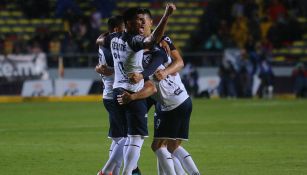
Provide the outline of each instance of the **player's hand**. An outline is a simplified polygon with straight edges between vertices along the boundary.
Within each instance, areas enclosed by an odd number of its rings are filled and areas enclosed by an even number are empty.
[[[110,33],[107,32],[102,34],[96,39],[96,44],[98,45],[102,45],[106,36]]]
[[[167,76],[168,75],[165,70],[159,70],[154,74],[156,79],[156,80],[160,81],[165,79]]]
[[[161,48],[162,47],[164,49],[168,56],[169,54],[170,56],[171,51],[169,46],[166,41],[162,40],[159,44]]]
[[[108,68],[107,65],[103,65],[99,64],[97,66],[96,64],[95,70],[96,72],[105,76],[109,76],[113,74],[113,70]]]
[[[120,105],[122,105],[127,104],[133,100],[133,98],[132,94],[128,93],[129,92],[124,91],[122,95],[117,95],[117,100]]]
[[[176,9],[176,8],[175,4],[171,3],[167,3],[166,5],[165,14],[163,15],[168,16],[172,15],[173,11],[177,10]]]
[[[129,81],[133,84],[135,84],[139,82],[144,78],[142,74],[140,73],[129,73],[128,75]]]
[[[104,39],[104,35],[102,33],[96,40],[96,44],[99,45],[101,45],[102,44]]]

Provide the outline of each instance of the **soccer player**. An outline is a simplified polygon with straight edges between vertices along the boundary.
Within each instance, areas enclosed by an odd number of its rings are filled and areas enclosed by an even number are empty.
[[[104,46],[111,49],[114,63],[114,67],[115,77],[113,87],[113,98],[115,99],[125,91],[132,93],[137,92],[145,96],[153,94],[156,90],[154,85],[148,80],[145,84],[143,79],[140,82],[133,84],[129,81],[129,72],[143,72],[142,62],[144,49],[149,49],[161,39],[164,33],[168,19],[168,18],[176,8],[174,4],[167,4],[164,14],[155,30],[150,36],[146,37],[142,36],[145,26],[144,11],[139,8],[130,8],[123,14],[126,27],[126,32],[112,34],[106,37],[104,41]],[[147,108],[145,100],[136,100],[126,105],[120,106],[118,103],[117,108],[118,112],[124,115],[123,121],[126,120],[128,128],[128,145],[127,150],[124,150],[124,164],[123,175],[130,175],[132,171],[137,165],[140,154],[140,150],[144,141],[144,137],[148,136],[147,121]],[[148,68],[148,70],[152,70],[149,75],[155,71],[158,65],[154,69],[155,60],[152,60],[152,62]]]
[[[178,158],[189,174],[200,174],[196,166],[188,152],[184,148],[180,146],[182,140],[188,139],[188,132],[190,115],[192,110],[192,103],[181,81],[179,74],[177,73],[183,66],[183,62],[181,57],[169,38],[165,36],[165,40],[171,49],[171,56],[176,60],[166,68],[161,65],[161,69],[156,72],[155,77],[155,83],[158,93],[153,95],[153,98],[159,103],[156,107],[155,126],[155,138],[152,144],[152,148],[159,160],[159,174],[167,174],[165,175],[176,174],[183,175],[185,172],[178,161]],[[129,102],[131,100],[136,98],[137,94],[132,94],[133,98],[126,92],[120,101],[123,103]],[[173,161],[168,151],[168,149],[173,155]],[[156,59],[153,55],[150,59]],[[167,56],[165,56],[167,62],[169,62]],[[139,77],[136,74],[135,77]],[[175,170],[173,169],[175,164]]]
[[[104,85],[103,96],[103,102],[105,107],[109,114],[109,123],[110,125],[108,137],[112,139],[112,143],[110,147],[109,155],[109,159],[101,171],[101,173],[109,174],[111,171],[113,175],[119,175],[122,162],[123,158],[123,146],[125,142],[126,138],[126,129],[122,127],[126,126],[118,120],[120,114],[115,110],[115,103],[113,99],[113,84],[114,80],[113,59],[110,50],[106,48],[101,45],[103,38],[111,33],[116,32],[123,32],[125,28],[123,18],[122,16],[115,16],[108,19],[108,31],[110,32],[100,35],[96,42],[99,46],[99,64],[95,67],[96,72],[101,74],[102,80]]]

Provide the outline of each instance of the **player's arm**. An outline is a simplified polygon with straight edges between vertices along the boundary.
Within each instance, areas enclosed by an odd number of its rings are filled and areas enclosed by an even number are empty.
[[[166,69],[162,70],[158,70],[155,74],[155,78],[160,81],[161,80],[165,79],[168,76],[166,75],[174,74],[178,72],[184,67],[184,63],[182,58],[179,52],[173,44],[173,43],[170,38],[166,37],[161,41],[165,41],[163,42],[161,42],[162,47],[165,48],[166,46],[162,46],[166,43],[169,46],[170,50],[170,55],[172,59],[172,62]]]
[[[137,100],[143,99],[147,98],[157,92],[157,90],[154,84],[151,80],[147,80],[146,82],[145,80],[144,86],[141,90],[135,93],[131,93],[124,91],[125,92],[121,95],[118,95],[117,98],[118,103],[122,105],[125,104],[126,104],[132,101]]]
[[[99,45],[99,64],[96,65],[95,70],[96,72],[105,76],[109,76],[113,74],[114,73],[114,69],[112,68],[114,63],[113,62],[113,58],[110,50],[106,48],[101,45]],[[102,39],[104,38],[106,37],[102,37]]]
[[[156,51],[151,52],[152,58],[149,63],[145,68],[144,66],[144,71],[140,73],[132,73],[128,74],[129,79],[131,82],[132,83],[137,83],[143,79],[145,79],[151,75],[155,74],[154,73],[161,64],[163,64],[164,60],[164,57],[168,57],[167,56],[164,52],[160,50],[156,50]]]
[[[105,76],[109,76],[113,74],[114,72],[114,70],[113,69],[108,67],[107,65],[97,64],[95,68],[95,70],[96,72]]]
[[[166,75],[174,74],[178,72],[184,67],[184,63],[182,58],[180,54],[177,50],[172,50],[174,51],[171,51],[172,62],[166,69],[162,70],[158,70],[155,74],[156,79],[160,81],[161,80],[165,79],[168,76]]]
[[[108,32],[101,34],[96,40],[96,44],[98,45],[102,45],[104,41],[104,38],[110,33]]]
[[[152,32],[150,36],[146,37],[143,42],[145,48],[151,48],[153,45],[158,43],[162,38],[164,34],[168,20],[169,16],[173,13],[174,10],[176,10],[176,6],[172,3],[168,3],[166,6],[166,8],[164,14],[160,20],[159,24],[157,26],[153,32]]]

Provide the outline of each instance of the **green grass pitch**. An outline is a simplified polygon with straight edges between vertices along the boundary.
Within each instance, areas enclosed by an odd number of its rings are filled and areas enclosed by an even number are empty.
[[[182,145],[190,152],[200,171],[204,175],[307,175],[307,101],[303,100],[193,100],[193,111],[190,126],[190,140]],[[106,136],[108,127],[107,116],[102,103],[97,102],[87,103],[80,102],[62,103],[38,103],[16,103],[0,104],[0,175],[95,175],[107,159],[110,141]],[[151,111],[149,121],[150,137],[146,139],[141,153],[139,165],[144,175],[156,175],[156,157],[149,148],[152,140],[153,116]]]

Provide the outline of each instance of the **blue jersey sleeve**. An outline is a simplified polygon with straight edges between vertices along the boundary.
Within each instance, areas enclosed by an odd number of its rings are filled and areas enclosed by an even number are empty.
[[[160,65],[162,65],[165,59],[165,56],[167,59],[167,56],[165,52],[159,49],[157,49],[155,50],[150,52],[147,54],[151,54],[151,58],[148,62],[146,66],[144,66],[144,71],[142,73],[144,78],[148,77],[153,74]]]
[[[174,50],[176,50],[176,47],[174,45],[172,40],[167,36],[163,36],[162,40],[166,41],[166,42],[169,46],[171,51]]]
[[[133,51],[137,52],[143,49],[144,49],[144,43],[145,37],[140,35],[135,35],[128,39],[128,43],[130,47],[131,47]]]

